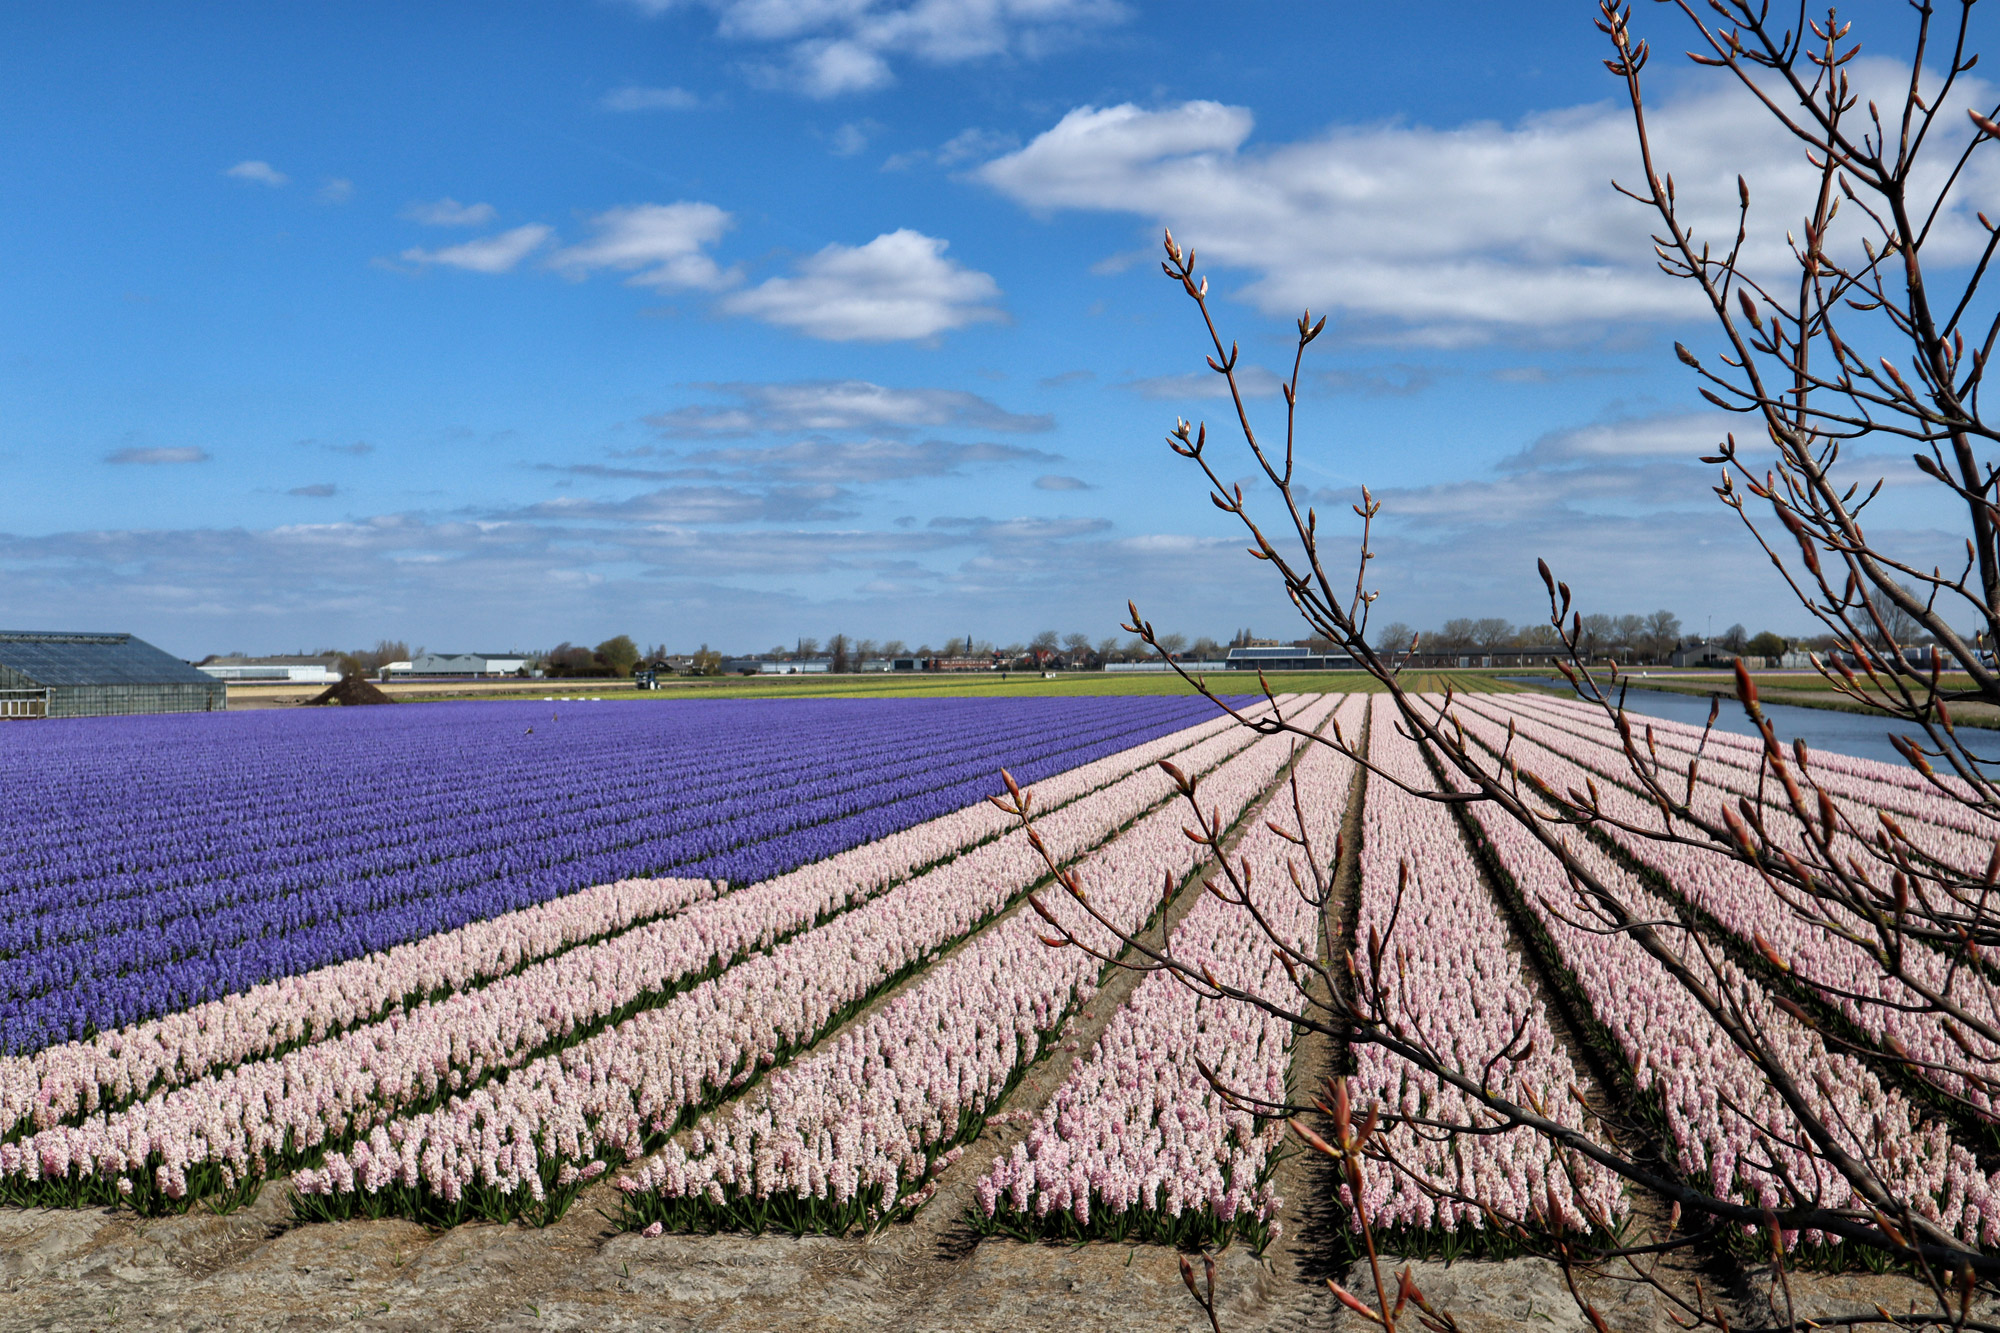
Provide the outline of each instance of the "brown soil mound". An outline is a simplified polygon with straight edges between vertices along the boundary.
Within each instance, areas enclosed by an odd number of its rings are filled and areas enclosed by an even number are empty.
[[[358,677],[349,677],[330,687],[317,696],[307,701],[307,705],[365,705],[388,704],[395,702],[392,698],[369,681]]]

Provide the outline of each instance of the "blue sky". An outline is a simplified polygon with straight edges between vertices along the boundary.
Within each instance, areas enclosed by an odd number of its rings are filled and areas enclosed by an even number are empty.
[[[0,23],[0,469],[0,619],[26,627],[128,628],[182,654],[403,640],[454,650],[607,638],[748,650],[809,636],[1023,639],[1042,629],[1112,634],[1130,596],[1164,629],[1292,634],[1289,610],[1162,439],[1178,415],[1221,419],[1196,315],[1155,263],[1162,223],[1201,252],[1268,426],[1299,306],[1331,314],[1301,390],[1304,473],[1331,514],[1365,482],[1384,500],[1378,617],[1431,626],[1452,615],[1537,615],[1537,555],[1569,576],[1586,611],[1676,610],[1690,626],[1801,629],[1690,459],[1719,436],[1669,349],[1706,333],[1687,295],[1650,270],[1645,217],[1607,188],[1635,159],[1587,3],[1136,5],[1115,0],[611,0],[569,4],[15,6]],[[1794,155],[1761,133],[1743,98],[1661,59],[1654,85],[1669,160],[1698,208],[1745,170],[1786,183]],[[1929,544],[1924,515],[1890,489],[1886,522]],[[1646,5],[1665,52],[1687,45]]]

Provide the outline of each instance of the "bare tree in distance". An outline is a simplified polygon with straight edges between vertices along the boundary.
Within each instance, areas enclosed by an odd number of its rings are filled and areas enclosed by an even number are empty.
[[[1613,617],[1604,613],[1593,613],[1578,617],[1579,648],[1586,657],[1595,658],[1601,649],[1608,647],[1617,641],[1617,626]]]
[[[1337,1161],[1359,1200],[1364,1172],[1402,1170],[1380,1143],[1396,1127],[1449,1136],[1540,1134],[1561,1160],[1594,1163],[1672,1211],[1646,1235],[1475,1198],[1496,1233],[1563,1263],[1650,1284],[1683,1326],[1731,1327],[1720,1304],[1658,1277],[1660,1255],[1749,1237],[1773,1259],[1791,1327],[1787,1238],[1817,1233],[1915,1276],[1928,1304],[1839,1318],[1838,1325],[1996,1329],[1973,1316],[1974,1301],[2000,1295],[2000,1262],[1961,1221],[1943,1221],[1893,1164],[1909,1147],[1828,1110],[1827,1075],[1760,1019],[1714,944],[1691,918],[1646,913],[1574,846],[1597,832],[1746,870],[1769,890],[1768,910],[1817,937],[1858,947],[1873,974],[1771,992],[1787,1018],[1908,1086],[1924,1085],[1954,1134],[1991,1135],[2000,1103],[1999,804],[1991,745],[1957,726],[1953,709],[2000,707],[2000,675],[1979,647],[2000,641],[2000,495],[1979,393],[2000,329],[2000,311],[1983,289],[2000,228],[1956,199],[2000,135],[2000,107],[1966,107],[1971,0],[1941,23],[1930,0],[1914,0],[1904,73],[1874,101],[1855,88],[1851,23],[1777,15],[1761,0],[1672,0],[1698,65],[1730,80],[1809,163],[1816,183],[1802,219],[1753,212],[1753,182],[1738,178],[1733,224],[1716,236],[1696,231],[1652,134],[1640,79],[1649,55],[1622,0],[1602,0],[1597,21],[1633,122],[1641,178],[1620,190],[1652,212],[1658,265],[1705,301],[1717,346],[1705,356],[1674,344],[1704,398],[1743,421],[1703,461],[1720,469],[1714,493],[1841,652],[1814,663],[1833,690],[1909,729],[1897,746],[1927,790],[1995,851],[1970,865],[1836,793],[1804,743],[1783,744],[1740,665],[1737,698],[1763,740],[1755,793],[1731,804],[1700,784],[1706,730],[1692,762],[1663,758],[1648,726],[1626,714],[1617,665],[1596,655],[1606,632],[1670,647],[1680,625],[1671,614],[1586,621],[1568,584],[1538,561],[1565,675],[1621,738],[1626,785],[1657,817],[1625,814],[1597,788],[1557,790],[1505,750],[1471,740],[1457,696],[1418,695],[1402,683],[1404,645],[1370,634],[1372,540],[1381,505],[1363,488],[1354,555],[1336,564],[1295,470],[1299,374],[1326,321],[1301,316],[1280,435],[1259,433],[1193,254],[1166,235],[1164,269],[1198,310],[1244,446],[1273,498],[1255,512],[1201,423],[1179,422],[1169,443],[1206,478],[1214,505],[1239,523],[1312,631],[1350,653],[1392,699],[1400,728],[1435,764],[1435,784],[1414,787],[1372,762],[1353,736],[1314,734],[1274,711],[1253,717],[1188,679],[1247,728],[1341,750],[1379,782],[1451,807],[1495,806],[1550,857],[1569,887],[1544,907],[1643,950],[1762,1075],[1769,1118],[1742,1109],[1766,1198],[1745,1198],[1639,1150],[1595,1114],[1580,1128],[1490,1087],[1478,1060],[1436,1048],[1403,1019],[1394,998],[1395,939],[1368,939],[1361,958],[1316,959],[1269,936],[1297,977],[1297,994],[1280,1002],[1232,988],[1158,944],[1120,933],[1128,965],[1169,971],[1201,995],[1248,1003],[1335,1040],[1373,1044],[1484,1108],[1478,1123],[1450,1123],[1354,1105],[1337,1079],[1317,1102],[1333,1123],[1331,1140],[1294,1119],[1308,1147]],[[1871,538],[1860,519],[1881,487],[1842,459],[1855,441],[1908,450],[1963,536],[1962,560],[1947,568]],[[1375,1264],[1373,1301],[1337,1293],[1378,1326],[1449,1326],[1408,1280],[1389,1282]],[[1254,919],[1245,866],[1231,865],[1192,779],[1172,772],[1218,865],[1208,887]],[[1763,987],[1776,987],[1793,966],[1759,933]],[[1871,1011],[1928,1043],[1867,1039]],[[1157,652],[1164,643],[1134,605],[1129,629]],[[1095,915],[1076,878],[1050,864],[1058,887]],[[1774,1166],[1778,1144],[1811,1165],[1803,1176]],[[1438,639],[1477,641],[1476,625],[1452,621]],[[1917,634],[1940,648],[1926,663],[1905,650]],[[1031,826],[1031,805],[1016,789],[1004,807]],[[1842,1005],[1862,1017],[1844,1029],[1827,1023]],[[1267,1113],[1302,1116],[1310,1107],[1259,1103]],[[1752,225],[1786,242],[1751,247]],[[1054,947],[1087,947],[1061,930]]]
[[[1395,621],[1375,632],[1375,646],[1384,653],[1395,653],[1408,651],[1417,639],[1417,631],[1405,622]]]
[[[1512,642],[1515,636],[1514,626],[1506,619],[1495,617],[1486,617],[1475,621],[1472,630],[1472,642],[1475,647],[1488,651],[1506,646]]]
[[[1462,618],[1447,619],[1435,637],[1436,645],[1440,651],[1450,652],[1470,649],[1476,641],[1477,625],[1471,618]]]
[[[1646,654],[1656,661],[1664,660],[1667,655],[1673,651],[1681,636],[1681,622],[1678,616],[1669,611],[1661,609],[1646,616],[1641,643]]]

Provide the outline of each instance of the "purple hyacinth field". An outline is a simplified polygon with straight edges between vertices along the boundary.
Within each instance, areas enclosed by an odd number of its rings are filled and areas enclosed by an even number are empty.
[[[697,702],[666,710],[499,703],[401,710],[128,719],[8,732],[0,776],[12,798],[0,826],[10,851],[0,881],[0,1050],[22,1054],[621,879],[670,876],[753,883],[971,803],[993,791],[1003,762],[1033,781],[1191,723],[1202,713],[1188,700],[1134,698],[1092,702],[1047,699]]]

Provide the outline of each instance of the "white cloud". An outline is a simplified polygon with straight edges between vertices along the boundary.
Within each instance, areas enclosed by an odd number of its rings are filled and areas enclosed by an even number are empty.
[[[406,262],[424,265],[439,265],[490,274],[504,273],[512,270],[526,257],[544,244],[553,233],[547,225],[530,224],[491,236],[433,250],[414,248],[403,251],[400,257]]]
[[[337,487],[332,483],[314,483],[289,489],[287,494],[295,497],[312,498],[328,498],[336,495]]]
[[[599,104],[602,109],[619,112],[636,112],[656,110],[686,110],[698,108],[702,102],[698,95],[676,86],[656,87],[629,85],[610,90],[600,100]]]
[[[721,289],[741,280],[738,270],[721,270],[706,252],[734,224],[730,214],[712,204],[679,201],[671,205],[642,204],[612,209],[590,219],[598,234],[590,240],[561,250],[549,258],[550,265],[579,279],[600,268],[634,272],[629,283],[663,289],[674,288]]]
[[[898,433],[918,428],[956,427],[1024,433],[1052,430],[1055,420],[1045,414],[1017,414],[965,389],[891,388],[860,380],[753,383],[703,384],[692,386],[729,396],[736,401],[722,405],[694,404],[646,417],[647,423],[669,437],[736,437],[765,433],[868,431]]]
[[[893,82],[893,76],[885,59],[875,51],[857,42],[846,40],[802,42],[793,47],[786,68],[765,67],[764,82],[787,85],[814,98],[828,99],[842,95],[876,90]]]
[[[834,155],[846,157],[857,155],[866,149],[872,130],[876,128],[873,122],[849,122],[840,126],[831,137],[830,150]]]
[[[1189,398],[1218,399],[1229,396],[1229,386],[1225,377],[1213,371],[1203,370],[1133,380],[1122,386],[1152,400],[1173,401]],[[1279,376],[1265,367],[1239,362],[1236,368],[1237,386],[1246,398],[1274,397],[1280,391],[1281,381]]]
[[[696,0],[717,15],[719,34],[727,39],[779,48],[774,59],[760,69],[765,80],[819,99],[870,91],[894,82],[891,58],[906,57],[937,67],[1009,55],[1032,58],[1047,50],[1074,45],[1086,32],[1123,22],[1133,11],[1117,0]],[[680,6],[680,0],[630,0],[643,13],[658,14]]]
[[[321,203],[332,205],[344,204],[352,198],[354,191],[353,181],[345,178],[327,178],[316,195]]]
[[[662,451],[655,466],[585,464],[545,468],[574,475],[606,479],[712,481],[743,485],[802,484],[845,486],[960,475],[970,466],[1024,463],[1046,464],[1061,461],[1060,456],[1031,448],[987,442],[965,443],[941,440],[910,441],[874,438],[851,441],[811,439],[776,446],[711,448],[680,456]]]
[[[960,475],[968,466],[1031,462],[1045,464],[1059,460],[1059,456],[1028,447],[981,442],[965,443],[937,440],[916,442],[870,439],[850,442],[811,440],[762,449],[738,448],[711,450],[689,456],[690,464],[741,468],[750,472],[801,481],[861,484],[916,478]]]
[[[834,243],[798,263],[795,277],[775,278],[725,299],[721,308],[730,313],[747,315],[824,340],[878,342],[923,339],[978,321],[1005,318],[992,304],[1001,294],[992,277],[943,257],[948,242],[903,228],[855,248]]]
[[[1055,492],[1065,492],[1091,490],[1095,488],[1082,479],[1071,476],[1055,474],[1048,474],[1036,478],[1033,484],[1036,489]]]
[[[960,531],[996,540],[1002,543],[1053,541],[1107,532],[1113,527],[1109,520],[1096,517],[1060,518],[1054,519],[1023,516],[1005,519],[945,516],[932,519],[927,526],[933,530]]]
[[[728,486],[672,486],[620,501],[602,501],[566,496],[531,507],[523,513],[531,518],[681,524],[730,524],[754,522],[820,522],[853,517],[846,492],[833,485],[799,485],[753,489]]]
[[[489,223],[498,215],[492,205],[485,203],[462,204],[449,196],[434,201],[413,203],[404,210],[402,217],[428,225],[443,226],[477,226]]]
[[[1733,432],[1744,455],[1769,451],[1768,441],[1760,433],[1746,430],[1748,418],[1719,412],[1690,412],[1608,421],[1546,433],[1520,453],[1502,460],[1497,466],[1508,472],[1555,466],[1606,461],[1644,462],[1655,458],[1687,462],[1714,453],[1725,437]]]
[[[205,462],[210,460],[210,455],[203,449],[196,447],[128,447],[116,451],[106,456],[106,462],[121,465],[173,465]]]
[[[1014,134],[986,130],[977,127],[967,129],[940,146],[934,157],[940,166],[952,166],[958,163],[1009,151],[1018,146],[1018,137]]]
[[[1165,225],[1207,261],[1251,274],[1245,296],[1268,313],[1296,315],[1301,307],[1344,312],[1355,322],[1438,344],[1628,320],[1672,319],[1697,314],[1697,294],[1655,271],[1649,233],[1657,224],[1645,208],[1610,189],[1612,178],[1635,182],[1641,173],[1629,111],[1611,102],[1536,113],[1509,124],[1477,121],[1443,129],[1405,124],[1337,125],[1310,139],[1264,146],[1250,145],[1254,117],[1245,108],[1197,100],[1156,110],[1127,105],[1076,108],[1025,147],[978,168],[977,177],[1037,213],[1073,209],[1133,215]],[[1734,236],[1737,172],[1753,183],[1751,263],[1785,263],[1784,227],[1794,224],[1818,180],[1796,145],[1734,83],[1716,82],[1654,105],[1648,117],[1664,170],[1674,172],[1684,219],[1718,242]],[[1980,167],[1930,240],[1937,256],[1964,253],[1980,233],[1970,211],[2000,197],[2000,175]],[[1942,117],[1933,154],[1947,164],[1969,131],[1962,110]],[[1864,90],[1883,75],[1859,61],[1851,72]],[[1839,225],[1854,245],[1859,211],[1850,208]]]
[[[244,160],[225,170],[223,174],[231,178],[255,182],[274,188],[287,184],[290,178],[263,160]]]
[[[923,162],[933,162],[940,167],[948,167],[979,158],[987,158],[1019,147],[1018,137],[1012,134],[991,131],[976,127],[962,131],[933,151],[914,150],[894,155],[884,162],[882,169],[886,171],[903,170]]]

